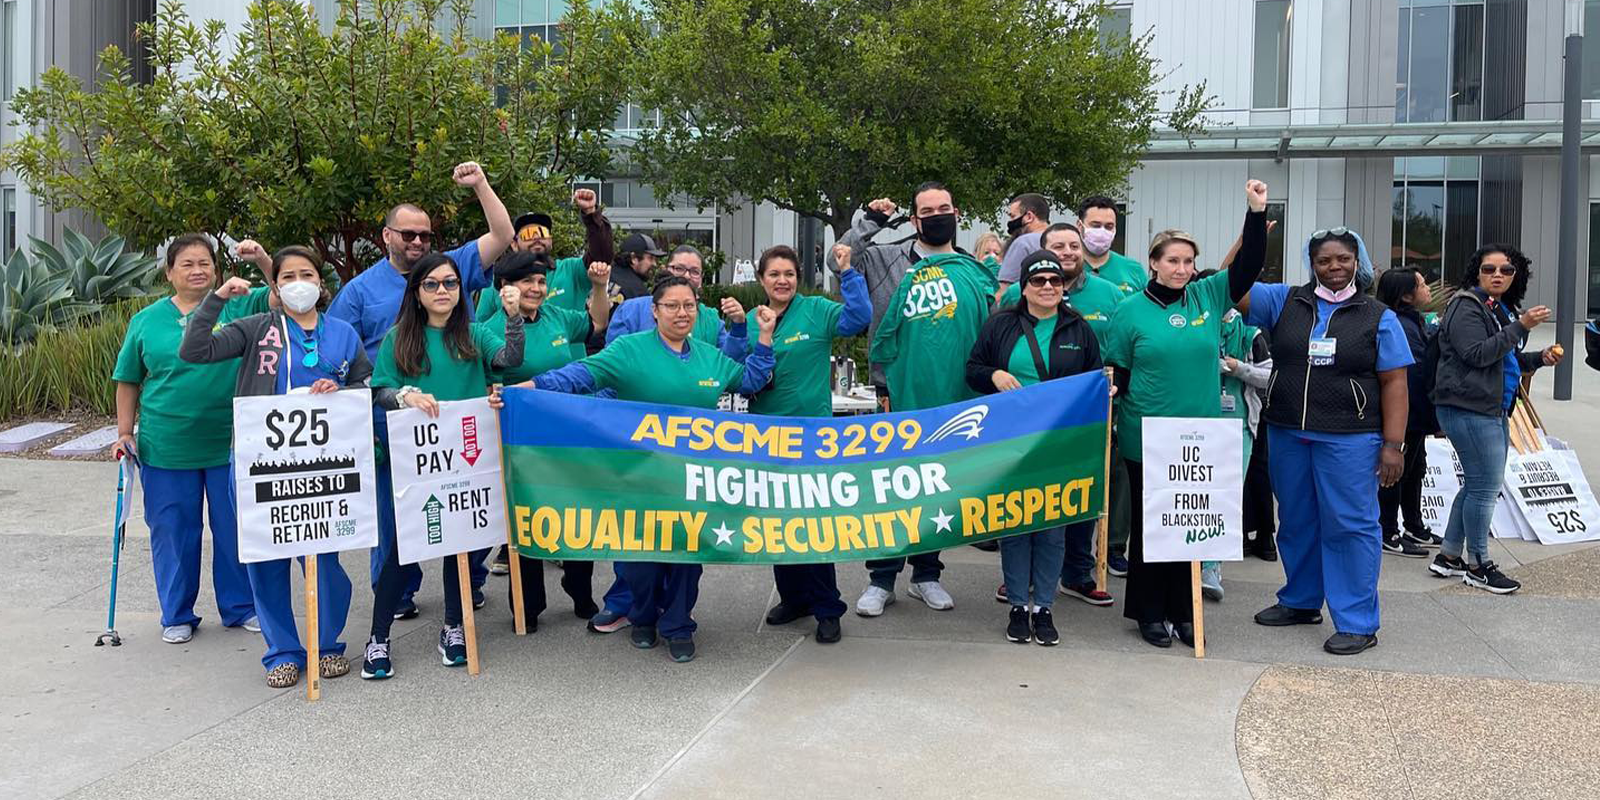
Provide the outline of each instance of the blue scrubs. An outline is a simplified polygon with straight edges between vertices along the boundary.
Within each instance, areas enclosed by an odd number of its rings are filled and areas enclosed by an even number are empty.
[[[1381,433],[1342,434],[1290,429],[1267,424],[1269,471],[1275,493],[1280,500],[1278,546],[1287,581],[1278,594],[1279,603],[1293,609],[1318,609],[1327,606],[1337,632],[1367,635],[1377,632],[1380,622],[1377,587],[1382,552],[1376,469],[1382,444]],[[1393,312],[1385,309],[1379,321],[1377,372],[1407,367],[1414,361],[1406,338]],[[1246,324],[1270,331],[1276,324],[1292,287],[1280,284],[1258,284],[1252,288]],[[1329,316],[1339,305],[1317,298],[1317,319],[1310,338],[1325,337]]]
[[[212,535],[213,559],[212,580],[222,624],[228,628],[240,625],[257,613],[252,599],[247,571],[239,562],[235,506],[231,490],[232,472],[229,463],[200,469],[168,469],[146,464],[141,469],[146,522],[151,531],[152,560],[164,627],[186,624],[197,627],[201,619],[194,611],[201,571],[202,515],[208,516]]]

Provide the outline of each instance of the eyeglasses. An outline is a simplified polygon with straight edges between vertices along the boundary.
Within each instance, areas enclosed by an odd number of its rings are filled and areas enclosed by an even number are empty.
[[[703,269],[699,267],[695,267],[691,268],[686,266],[668,264],[665,269],[670,273],[675,276],[688,278],[693,277],[701,277],[703,274]]]
[[[1493,275],[1497,273],[1503,276],[1515,276],[1517,269],[1515,265],[1508,264],[1498,266],[1485,264],[1480,266],[1479,271],[1481,275]]]
[[[1032,276],[1028,280],[1028,286],[1035,288],[1042,288],[1047,286],[1058,287],[1063,285],[1063,280],[1059,277],[1051,275]]]
[[[402,230],[386,226],[388,230],[392,231],[399,235],[404,243],[411,243],[419,239],[424,243],[431,243],[434,235],[432,231],[420,231]]]
[[[665,313],[672,314],[684,313],[692,310],[696,308],[696,303],[690,302],[685,303],[657,303],[656,307]]]
[[[1337,237],[1341,237],[1351,233],[1350,229],[1344,226],[1334,227],[1334,228],[1318,230],[1312,233],[1310,239],[1314,241],[1332,236]]]
[[[421,282],[421,287],[424,292],[431,293],[437,293],[443,290],[447,292],[454,292],[460,289],[460,283],[459,279],[453,278],[448,278],[441,281],[429,278],[425,279]]]

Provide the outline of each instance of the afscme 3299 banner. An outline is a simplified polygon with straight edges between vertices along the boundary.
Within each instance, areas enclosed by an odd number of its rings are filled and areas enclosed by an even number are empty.
[[[527,389],[507,389],[501,422],[511,526],[521,554],[535,558],[762,564],[843,561],[899,557],[1097,518],[1103,508],[1108,382],[1097,372],[922,411],[839,418],[798,418],[736,414],[572,396]]]

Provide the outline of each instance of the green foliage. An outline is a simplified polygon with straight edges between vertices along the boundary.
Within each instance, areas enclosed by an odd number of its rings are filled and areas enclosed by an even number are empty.
[[[656,43],[637,60],[635,75],[643,105],[664,110],[661,127],[643,132],[632,155],[660,198],[683,192],[702,205],[753,197],[822,221],[842,236],[854,212],[875,197],[890,197],[907,207],[911,189],[925,180],[943,180],[962,207],[988,217],[1012,194],[1035,190],[1067,203],[1092,192],[1114,192],[1137,163],[1157,121],[1190,131],[1209,102],[1201,86],[1181,89],[1166,114],[1159,109],[1158,68],[1147,39],[1101,42],[1097,25],[1107,9],[1099,0],[896,0],[650,0],[646,17],[658,30]]]
[[[34,339],[39,333],[69,324],[98,310],[99,304],[81,302],[74,297],[72,285],[67,275],[52,272],[44,259],[32,258],[18,248],[1,270],[4,284],[0,286],[0,351],[16,348]]]
[[[487,227],[468,190],[453,184],[450,169],[460,161],[479,161],[509,210],[548,209],[576,232],[575,216],[561,203],[573,175],[603,174],[609,158],[605,135],[627,90],[625,67],[638,34],[637,15],[622,4],[603,9],[574,3],[556,43],[475,38],[468,25],[471,0],[340,0],[338,18],[329,33],[304,1],[255,0],[247,22],[226,47],[221,23],[195,24],[176,0],[163,0],[153,23],[139,29],[154,75],[147,85],[134,80],[128,57],[113,46],[102,53],[93,90],[60,69],[47,70],[34,89],[19,89],[13,104],[24,136],[0,153],[0,165],[17,170],[33,190],[59,208],[82,207],[139,248],[152,248],[179,232],[202,231],[219,238],[254,238],[271,248],[295,243],[315,246],[345,281],[381,254],[381,224],[386,210],[403,201],[424,207],[444,243],[468,241]]]
[[[41,331],[29,348],[0,348],[0,419],[59,412],[85,411],[108,416],[115,412],[114,385],[109,379],[130,318],[155,298],[151,296],[115,302],[94,323]]]
[[[52,274],[67,277],[76,300],[92,303],[104,303],[119,299],[138,297],[150,293],[152,284],[160,274],[155,259],[142,253],[126,251],[123,237],[109,235],[95,244],[76,231],[67,228],[63,233],[63,250],[59,250],[44,241],[30,237],[34,257],[44,263]]]

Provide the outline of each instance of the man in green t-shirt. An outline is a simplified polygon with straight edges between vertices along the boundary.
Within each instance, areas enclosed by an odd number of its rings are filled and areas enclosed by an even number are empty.
[[[1098,341],[1103,347],[1112,314],[1126,295],[1114,284],[1089,272],[1083,267],[1081,237],[1076,226],[1069,223],[1054,223],[1041,233],[1040,246],[1056,255],[1064,273],[1067,284],[1064,294],[1068,304],[1088,322]],[[999,306],[1004,307],[1017,305],[1021,298],[1021,283],[1013,283],[1003,294]]]
[[[1140,262],[1111,250],[1117,229],[1117,213],[1114,201],[1107,197],[1097,195],[1084,199],[1078,210],[1079,223],[1083,230],[1085,258],[1091,273],[1112,282],[1125,294],[1133,294],[1142,289],[1149,279],[1148,271]]]
[[[545,253],[554,260],[554,268],[547,276],[547,293],[544,302],[553,307],[586,314],[589,291],[588,265],[595,262],[612,262],[615,249],[611,224],[603,214],[593,189],[577,189],[571,198],[585,229],[585,249],[581,256],[555,259],[553,251],[553,219],[549,214],[536,212],[522,214],[513,223],[515,234],[511,248],[513,252]],[[498,296],[492,292],[481,292],[477,302],[475,320],[481,322],[487,321],[499,308]],[[575,350],[575,357],[582,357],[584,353],[581,346]]]

